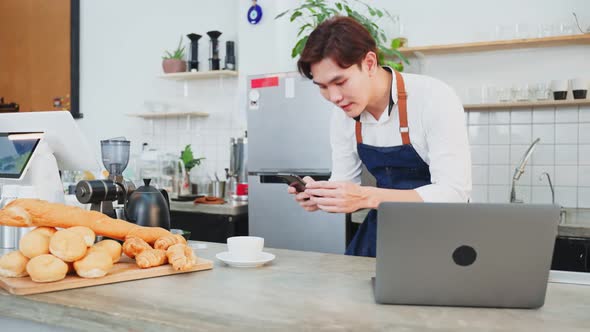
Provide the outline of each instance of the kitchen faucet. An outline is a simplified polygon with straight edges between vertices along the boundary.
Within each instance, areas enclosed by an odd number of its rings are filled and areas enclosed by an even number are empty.
[[[539,180],[540,181],[542,181],[544,175],[545,177],[546,175],[549,184],[552,196],[552,204],[555,204],[555,195],[554,188],[552,184],[552,182],[550,176],[547,172],[544,172],[540,175]]]
[[[524,172],[526,164],[530,158],[535,148],[536,144],[540,142],[540,138],[537,138],[529,147],[525,153],[519,165],[515,170],[514,174],[512,178],[512,186],[510,196],[510,203],[523,203],[523,201],[516,198],[515,186],[517,181],[519,180],[521,176]]]

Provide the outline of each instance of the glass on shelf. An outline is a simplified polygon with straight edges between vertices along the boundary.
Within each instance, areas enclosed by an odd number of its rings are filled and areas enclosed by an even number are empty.
[[[506,87],[502,87],[498,89],[498,98],[499,102],[508,102],[512,101],[513,97],[513,90],[510,88]]]

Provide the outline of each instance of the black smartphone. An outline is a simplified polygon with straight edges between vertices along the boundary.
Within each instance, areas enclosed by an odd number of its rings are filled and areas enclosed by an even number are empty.
[[[281,179],[287,184],[290,186],[295,188],[298,193],[305,191],[306,185],[302,178],[297,175],[293,174],[277,174],[276,176]]]

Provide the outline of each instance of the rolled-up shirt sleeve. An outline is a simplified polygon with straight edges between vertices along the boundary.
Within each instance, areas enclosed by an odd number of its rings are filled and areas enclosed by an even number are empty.
[[[359,184],[361,183],[361,176],[362,166],[361,161],[358,155],[354,133],[354,120],[349,118],[338,109],[335,109],[330,122],[330,139],[332,154],[332,173],[329,181],[350,181]]]
[[[471,167],[471,159],[467,131],[464,119],[464,110],[460,100],[452,89],[443,82],[432,79],[431,96],[425,96],[428,100],[422,116],[422,121],[425,132],[428,149],[429,166],[432,184],[417,188],[416,191],[425,202],[467,202],[470,198],[472,188]]]

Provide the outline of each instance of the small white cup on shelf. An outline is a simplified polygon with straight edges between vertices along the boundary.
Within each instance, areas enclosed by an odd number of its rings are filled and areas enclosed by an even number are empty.
[[[570,80],[570,82],[573,94],[573,98],[576,99],[586,99],[587,97],[587,93],[589,86],[589,80],[584,78],[577,78]]]
[[[551,89],[553,92],[554,100],[564,100],[567,98],[568,86],[568,80],[552,80],[551,83]]]

